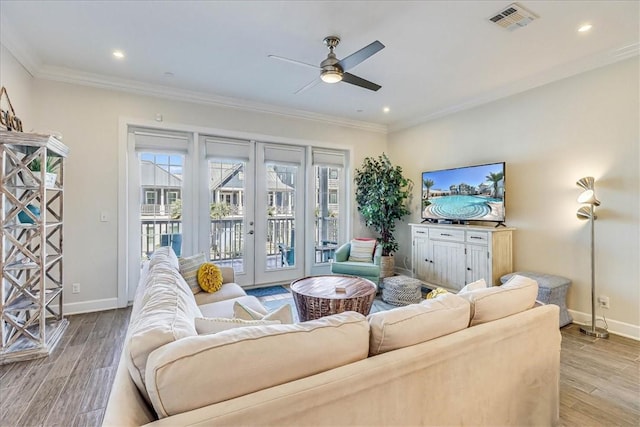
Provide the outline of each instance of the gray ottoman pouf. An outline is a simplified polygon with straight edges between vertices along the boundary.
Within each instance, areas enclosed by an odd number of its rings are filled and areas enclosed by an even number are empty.
[[[383,278],[382,300],[390,304],[399,306],[419,303],[422,299],[422,294],[421,290],[422,284],[420,280],[402,275],[398,275],[394,276]]]
[[[554,304],[560,306],[559,326],[562,327],[572,322],[572,318],[567,309],[566,302],[566,297],[568,289],[571,284],[571,280],[564,277],[541,273],[529,272],[514,272],[501,277],[501,283],[505,283],[514,275],[519,275],[531,278],[537,281],[539,287],[537,300],[546,304]]]

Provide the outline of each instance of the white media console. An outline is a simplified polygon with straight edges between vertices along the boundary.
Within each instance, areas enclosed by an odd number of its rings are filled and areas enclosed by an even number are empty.
[[[512,236],[513,228],[505,227],[496,228],[492,227],[443,224],[410,224],[412,241],[412,268],[413,276],[426,283],[445,288],[452,291],[458,291],[466,284],[484,278],[489,286],[501,284],[499,280],[502,275],[512,272]]]

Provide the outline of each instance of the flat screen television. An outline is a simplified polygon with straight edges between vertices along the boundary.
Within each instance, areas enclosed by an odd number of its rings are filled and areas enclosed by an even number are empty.
[[[464,222],[469,221],[489,221],[501,223],[505,221],[505,162],[496,163],[424,172],[422,174],[422,220],[435,222],[442,221]]]

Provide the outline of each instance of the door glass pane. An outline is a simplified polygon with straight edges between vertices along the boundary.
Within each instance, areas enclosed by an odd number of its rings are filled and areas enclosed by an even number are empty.
[[[338,232],[340,208],[340,192],[344,185],[341,177],[343,176],[341,168],[316,165],[314,168],[315,184],[315,263],[326,263],[333,258],[338,241]]]
[[[264,212],[266,216],[266,266],[267,270],[286,268],[295,266],[296,261],[295,234],[295,211],[296,189],[296,179],[298,171],[298,166],[270,163],[266,164],[266,187],[268,203]]]
[[[182,196],[184,155],[169,155],[150,152],[140,152],[139,156],[141,197],[140,215],[142,246],[142,257],[147,258],[160,246],[172,246],[177,255],[181,256],[182,242]]]
[[[232,267],[236,273],[245,273],[244,254],[244,228],[245,214],[244,210],[245,190],[244,170],[246,166],[245,162],[232,160],[216,159],[210,159],[209,164],[210,226],[210,259],[218,265]]]

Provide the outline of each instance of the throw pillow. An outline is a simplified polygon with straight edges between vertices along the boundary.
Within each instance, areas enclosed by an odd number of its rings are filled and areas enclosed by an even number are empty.
[[[447,294],[449,293],[446,289],[439,287],[430,292],[426,295],[426,299],[434,299],[438,297],[440,295]]]
[[[234,316],[236,319],[251,320],[279,320],[283,324],[293,324],[293,316],[291,310],[291,306],[287,304],[264,315],[236,301],[234,304]]]
[[[223,279],[219,267],[214,264],[210,263],[204,263],[200,265],[197,274],[197,281],[199,285],[205,292],[212,293],[218,291],[222,286]]]
[[[377,241],[374,239],[369,240],[353,239],[350,243],[350,251],[348,261],[361,262],[365,262],[369,263],[372,261],[373,255]]]
[[[459,292],[459,293],[463,293],[479,289],[487,288],[487,284],[485,280],[481,279],[474,282],[468,284],[462,288]]]
[[[212,334],[235,328],[251,326],[268,325],[281,324],[281,322],[277,320],[247,320],[239,319],[217,318],[195,318],[194,320],[196,332],[200,335],[205,335]]]
[[[202,290],[197,280],[197,274],[200,266],[207,261],[204,253],[200,253],[189,257],[182,257],[178,259],[179,265],[179,270],[181,274],[194,294],[201,292]]]

